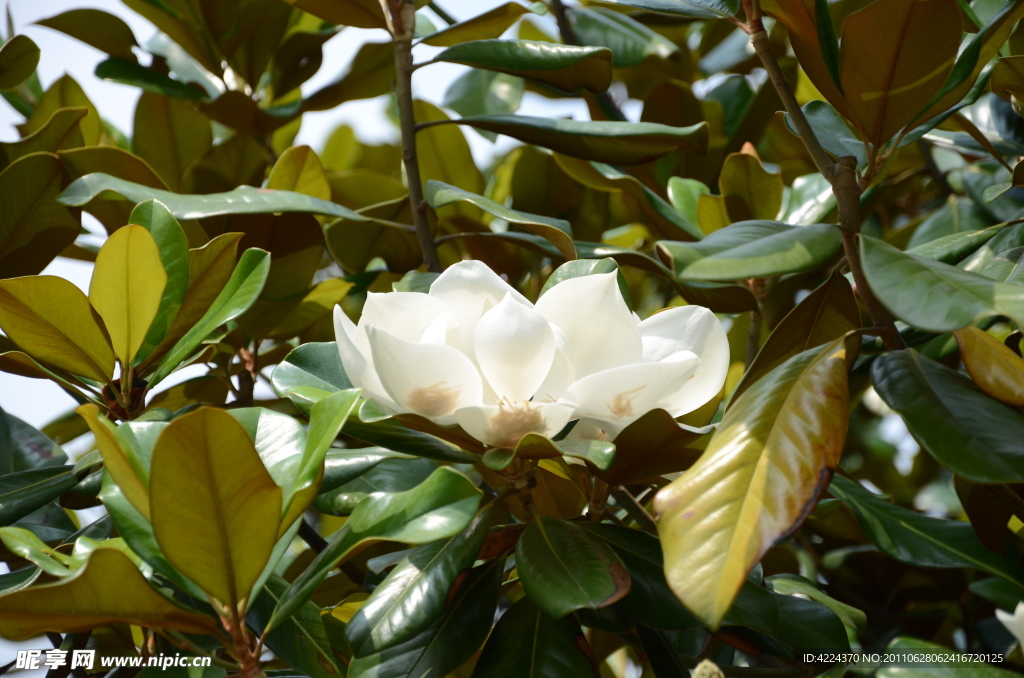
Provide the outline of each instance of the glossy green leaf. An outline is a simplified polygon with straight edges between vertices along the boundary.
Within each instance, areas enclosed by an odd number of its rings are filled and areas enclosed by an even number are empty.
[[[122,551],[112,548],[95,549],[77,575],[52,584],[31,587],[0,597],[0,632],[5,638],[22,640],[36,636],[46,631],[71,633],[91,630],[96,627],[114,624],[135,624],[151,628],[171,629],[187,633],[208,634],[217,628],[213,619],[184,609],[153,589],[129,558]]]
[[[350,483],[388,459],[409,459],[414,458],[380,447],[339,450],[332,450],[327,453],[324,464],[324,474],[320,489],[322,493],[329,492]]]
[[[367,423],[350,417],[343,429],[344,433],[367,443],[387,448],[397,452],[425,458],[458,463],[473,463],[478,459],[432,435],[408,427],[393,418]]]
[[[631,484],[660,476],[685,470],[694,464],[703,452],[703,446],[694,443],[704,434],[680,426],[665,410],[651,410],[625,429],[615,439],[616,455],[608,469],[595,469],[594,474],[612,486]]]
[[[312,342],[302,345],[291,351],[275,369],[271,377],[272,384],[279,395],[291,399],[299,410],[308,415],[314,403],[332,393],[353,387],[344,371],[336,342],[330,342]]]
[[[35,276],[0,281],[0,328],[23,349],[40,361],[98,381],[106,382],[111,378],[114,365],[114,354],[85,295],[73,284],[61,278],[50,276]]]
[[[630,577],[618,555],[606,545],[571,523],[538,515],[530,524],[520,539],[516,551],[516,563],[521,582],[531,601],[552,618],[561,618],[579,608],[599,609],[606,607],[622,599],[630,590]]]
[[[678,600],[670,589],[665,576],[661,544],[657,537],[641,531],[606,523],[581,522],[577,525],[612,548],[622,561],[629,574],[631,582],[630,591],[622,601],[622,608],[638,622],[657,628],[696,628],[702,625]]]
[[[567,93],[574,93],[584,89],[593,92],[604,92],[611,83],[612,51],[599,47],[582,47],[524,40],[475,40],[451,46],[436,56],[435,61],[455,63],[492,70],[537,81]]]
[[[529,14],[530,10],[522,5],[514,2],[508,2],[477,16],[464,20],[424,38],[421,43],[438,47],[449,47],[473,40],[491,39],[500,37],[503,33],[524,15]]]
[[[710,194],[708,186],[697,180],[680,177],[671,177],[668,182],[667,190],[669,200],[672,206],[686,221],[694,230],[699,231],[697,226],[698,220],[697,206],[700,196]]]
[[[57,199],[63,205],[80,206],[86,205],[106,191],[112,191],[133,202],[142,202],[151,198],[162,202],[177,219],[199,219],[232,214],[267,214],[285,212],[300,212],[341,217],[356,221],[367,221],[365,217],[340,205],[297,193],[241,186],[228,193],[216,193],[204,195],[180,195],[143,186],[101,173],[94,173],[75,180]]]
[[[803,300],[778,323],[737,386],[730,397],[733,401],[766,374],[790,357],[816,346],[834,341],[861,326],[860,313],[856,298],[849,283],[845,277],[836,273]]]
[[[16,472],[0,477],[0,525],[9,525],[52,501],[77,483],[70,466],[55,466]]]
[[[499,72],[473,68],[457,78],[450,84],[445,93],[442,105],[464,117],[495,114],[512,114],[519,108],[525,88],[524,79]],[[497,136],[494,132],[478,131],[481,135],[493,142]]]
[[[142,226],[151,234],[158,250],[160,262],[167,279],[157,312],[141,347],[139,358],[144,360],[163,339],[169,331],[188,290],[190,266],[188,241],[184,231],[164,205],[153,199],[140,204],[132,211],[129,223]]]
[[[28,530],[16,527],[2,527],[0,531],[0,537],[6,549],[20,558],[27,560],[40,568],[45,573],[58,577],[63,577],[71,574],[71,558],[50,548],[34,534]]]
[[[330,678],[340,674],[321,615],[321,610],[314,603],[307,603],[280,626],[267,635],[265,645],[291,667],[312,678]],[[257,635],[262,633],[276,605],[289,585],[287,581],[273,573],[267,580],[262,590],[250,605],[247,620]]]
[[[907,249],[906,253],[949,264],[955,264],[991,240],[1006,227],[1002,225],[997,225],[979,230],[948,234]]]
[[[1024,317],[1024,287],[1013,284],[995,282],[982,276],[945,264],[906,253],[873,238],[862,236],[862,248],[864,269],[873,290],[880,301],[898,318],[920,329],[935,332],[953,331],[965,327],[992,315],[1006,315],[1020,322]]]
[[[735,15],[739,12],[739,3],[734,0],[602,0],[608,4],[625,6],[639,9],[685,17],[711,19],[720,19]]]
[[[671,41],[642,23],[625,14],[600,7],[586,8],[573,6],[567,13],[577,40],[584,45],[604,47],[613,53],[613,63],[616,68],[639,66],[649,57],[656,57],[664,59],[678,52],[679,48]]]
[[[302,606],[323,579],[358,545],[369,540],[383,540],[414,544],[427,542],[452,536],[465,528],[474,515],[482,493],[464,476],[453,469],[443,467],[436,470],[429,478],[414,489],[404,492],[367,497],[362,501],[328,545],[292,584],[282,597],[268,625],[272,628]]]
[[[529,597],[523,597],[502,615],[486,643],[472,675],[475,678],[544,678],[550,676],[592,676],[593,670],[590,659],[581,648],[582,632],[578,624],[572,616],[555,619],[547,615],[532,603]]]
[[[402,643],[423,631],[437,618],[445,607],[449,592],[460,573],[472,566],[487,534],[490,514],[486,511],[477,515],[461,533],[451,538],[415,547],[374,591],[346,627],[346,636],[356,656],[360,657],[377,653]]]
[[[752,568],[771,546],[801,523],[815,503],[837,464],[846,438],[849,402],[847,371],[854,357],[842,339],[827,346],[802,352],[778,366],[749,389],[726,414],[703,456],[697,463],[655,496],[654,510],[661,516],[658,526],[664,548],[668,581],[681,601],[714,630],[721,623]]]
[[[683,280],[727,281],[784,274],[811,269],[825,262],[837,252],[841,245],[841,236],[836,227],[826,224],[799,227],[771,221],[748,221],[737,223],[717,231],[697,243],[685,243],[661,241],[658,245],[671,259],[676,275]]]
[[[437,468],[437,464],[427,459],[414,458],[394,458],[384,460],[362,474],[336,489],[321,493],[314,502],[313,507],[318,511],[324,514],[339,516],[349,516],[363,499],[372,494],[402,492],[413,489],[422,482]]]
[[[487,637],[498,602],[504,559],[499,558],[468,571],[464,579],[457,580],[449,595],[450,599],[434,622],[418,635],[402,643],[375,654],[355,658],[349,666],[349,677],[372,676],[376,678],[404,678],[409,675],[424,678],[441,678],[456,669],[472,656]]]
[[[251,248],[244,252],[227,283],[205,313],[196,323],[169,351],[160,363],[160,367],[150,380],[151,385],[160,381],[172,372],[183,361],[219,326],[241,315],[255,302],[263,288],[269,271],[269,254],[263,250]]]
[[[888,405],[901,414],[915,437],[942,465],[958,475],[982,483],[1024,482],[1024,452],[1019,443],[1024,433],[1024,417],[1012,408],[990,398],[968,378],[911,350],[884,354],[876,359],[872,367],[875,388]]]
[[[159,310],[168,278],[163,268],[159,247],[150,232],[141,225],[129,225],[117,230],[108,239],[99,252],[90,285],[89,301],[102,319],[116,356],[123,366],[130,366],[143,343]]]
[[[13,89],[31,77],[35,72],[40,56],[40,50],[31,39],[23,35],[13,35],[0,49],[0,89],[5,90]]]
[[[634,164],[648,161],[675,150],[681,150],[694,153],[704,153],[707,142],[707,126],[703,123],[680,128],[650,123],[595,122],[510,115],[488,115],[458,119],[451,122],[497,133],[576,157],[614,164]]]
[[[331,190],[320,160],[314,151],[309,146],[294,146],[286,150],[277,160],[268,177],[266,186],[270,189],[291,191],[327,201],[331,199]]]
[[[53,202],[60,191],[63,172],[58,157],[48,154],[36,154],[21,159],[0,172],[0,197],[5,207],[0,213],[0,278],[5,278],[36,274],[43,270],[62,250],[73,242],[80,229],[78,222],[64,207]]]
[[[113,57],[98,64],[95,70],[96,77],[108,81],[140,88],[145,92],[166,97],[195,101],[205,99],[204,92],[200,89],[171,78],[165,74],[153,68],[144,66],[133,59]]]
[[[37,430],[18,418],[0,409],[0,474],[66,464],[68,459],[61,447],[43,433]]]
[[[844,477],[835,476],[828,491],[841,500],[853,511],[862,530],[880,550],[897,560],[922,567],[977,569],[1002,578],[1024,587],[1024,574],[1018,564],[1010,562],[985,548],[978,539],[969,523],[930,517],[892,504]]]
[[[476,195],[439,181],[427,181],[425,188],[425,198],[430,205],[437,209],[456,202],[467,202],[477,206],[493,216],[518,225],[526,230],[550,241],[567,260],[575,259],[577,255],[572,238],[572,231],[569,222],[564,220],[529,214],[514,210],[482,196]]]
[[[212,597],[231,607],[246,599],[270,557],[276,541],[281,512],[281,489],[272,481],[245,429],[223,410],[201,408],[174,420],[158,438],[152,457],[150,498],[153,529],[158,543],[170,563]]]
[[[862,167],[866,165],[866,155],[864,143],[854,134],[836,111],[829,103],[819,100],[807,102],[801,109],[822,145],[828,152],[837,157],[852,156],[856,158],[858,166]],[[796,135],[797,133],[790,116],[786,113],[785,117],[787,128]]]
[[[852,606],[841,602],[825,594],[811,581],[795,574],[784,573],[767,577],[765,581],[773,592],[790,595],[802,595],[829,608],[842,620],[844,624],[860,633],[864,632],[867,622],[867,617],[864,612]]]

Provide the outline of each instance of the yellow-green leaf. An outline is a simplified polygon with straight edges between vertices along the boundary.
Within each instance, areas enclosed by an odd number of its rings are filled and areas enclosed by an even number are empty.
[[[37,45],[29,38],[23,35],[14,35],[0,49],[0,89],[13,89],[29,78],[34,73],[40,57],[40,51]]]
[[[847,365],[853,361],[849,346],[841,339],[827,346],[798,354],[769,373],[732,405],[699,462],[656,495],[654,509],[660,515],[659,530],[665,554],[666,577],[673,591],[686,606],[712,628],[717,629],[752,568],[772,545],[791,531],[802,521],[831,477],[842,450],[848,425]]]
[[[85,295],[69,281],[53,276],[32,276],[0,281],[0,328],[23,350],[39,361],[97,381],[108,381],[113,374],[114,354]]]
[[[330,201],[331,197],[331,189],[319,158],[309,146],[292,146],[282,154],[270,172],[266,188],[291,191]]]
[[[247,598],[269,559],[277,539],[282,503],[282,490],[274,483],[243,426],[224,410],[203,407],[176,419],[162,432],[154,447],[151,464],[151,520],[157,542],[171,564],[213,598],[233,607]]]
[[[989,83],[993,93],[1020,107],[1024,99],[1024,56],[1010,56],[999,59],[992,71]]]
[[[115,353],[126,370],[141,346],[158,311],[167,279],[160,257],[159,249],[149,231],[144,226],[130,225],[117,230],[107,241],[98,253],[90,287],[89,301],[103,319]]]
[[[53,114],[60,109],[76,107],[86,107],[89,111],[80,123],[85,144],[91,146],[99,143],[101,131],[101,121],[97,110],[78,83],[70,75],[64,75],[52,84],[40,99],[39,104],[26,122],[17,126],[23,137],[31,134],[45,127]]]
[[[133,151],[155,170],[167,187],[174,191],[178,190],[185,172],[192,164],[212,147],[213,137],[209,120],[190,103],[184,100],[144,91],[137,104],[134,117]]]
[[[31,587],[0,597],[0,635],[9,640],[23,640],[49,632],[71,633],[88,631],[96,627],[117,624],[133,624],[149,628],[168,629],[195,634],[210,634],[218,629],[213,619],[185,609],[163,596],[153,588],[125,553],[115,548],[100,547],[94,550],[83,567],[76,575],[52,584]]]
[[[86,422],[94,436],[106,470],[129,502],[148,522],[150,515],[150,501],[148,488],[149,482],[147,469],[130,446],[122,445],[115,432],[114,426],[106,417],[101,416],[99,408],[92,404],[85,404],[75,410]]]
[[[509,2],[477,16],[458,23],[425,38],[420,42],[437,47],[449,47],[473,40],[498,38],[522,16],[531,13],[529,9],[517,3]]]
[[[977,385],[991,397],[1016,407],[1024,407],[1024,360],[996,338],[977,327],[971,326],[954,332],[960,347],[960,354],[968,373]]]
[[[840,80],[855,123],[866,139],[877,146],[889,140],[895,133],[913,120],[925,104],[939,92],[952,70],[962,39],[962,13],[956,0],[888,0],[873,3],[851,15],[843,22],[840,61]]]

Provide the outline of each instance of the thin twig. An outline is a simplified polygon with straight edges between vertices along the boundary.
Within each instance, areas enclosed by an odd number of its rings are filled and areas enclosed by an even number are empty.
[[[637,500],[632,494],[622,486],[617,486],[612,491],[612,495],[620,506],[625,509],[629,516],[640,526],[642,530],[653,534],[657,534],[657,525],[654,518]]]
[[[413,62],[412,51],[416,6],[411,0],[387,0],[394,29],[394,55],[396,74],[394,85],[401,131],[403,160],[409,186],[409,199],[417,238],[424,262],[430,272],[441,272],[442,267],[427,219],[426,206],[417,154],[416,137],[417,128],[413,104],[412,81]]]
[[[439,18],[450,26],[456,24],[458,20],[444,10],[436,2],[432,1],[427,4],[428,6]]]
[[[201,649],[193,643],[181,633],[170,629],[156,629],[156,631],[162,635],[170,642],[181,650],[189,652],[198,656],[210,659],[212,665],[218,666],[233,671],[237,671],[241,668],[239,664],[221,659],[213,654]]]
[[[836,199],[844,248],[850,268],[857,286],[857,292],[874,324],[884,329],[882,337],[885,346],[890,350],[906,349],[906,344],[896,328],[893,318],[875,296],[868,283],[861,264],[858,238],[861,226],[860,209],[861,188],[856,171],[856,160],[852,157],[844,157],[833,163],[819,141],[801,109],[792,89],[775,56],[761,18],[759,0],[742,0],[748,19],[747,30],[751,36],[751,41],[800,137],[819,171],[831,183]],[[869,173],[874,158],[869,161]]]

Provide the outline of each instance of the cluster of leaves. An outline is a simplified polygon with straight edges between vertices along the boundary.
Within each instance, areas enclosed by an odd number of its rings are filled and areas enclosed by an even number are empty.
[[[0,538],[9,572],[0,576],[0,635],[16,640],[56,632],[63,648],[90,646],[103,654],[182,652],[213,656],[208,678],[234,671],[249,676],[623,676],[636,664],[650,675],[677,677],[709,658],[728,675],[809,675],[846,669],[804,663],[804,653],[889,648],[1009,652],[1015,641],[993,616],[1023,600],[1024,277],[1019,270],[1024,249],[1024,149],[1022,0],[826,2],[802,0],[606,0],[605,4],[506,3],[462,22],[408,0],[123,0],[159,30],[143,47],[119,17],[81,8],[39,22],[107,53],[96,76],[142,89],[130,137],[107,123],[76,81],[65,75],[43,91],[34,72],[40,52],[26,36],[11,36],[0,50],[0,91],[25,118],[19,141],[0,144],[0,370],[57,383],[80,404],[39,431],[0,411]],[[356,318],[368,292],[426,290],[441,268],[466,258],[482,260],[532,300],[569,277],[618,271],[626,300],[641,317],[683,302],[709,307],[727,323],[733,357],[723,393],[680,421],[652,410],[608,443],[524,437],[514,450],[489,449],[459,430],[409,415],[390,416],[359,396],[341,366],[330,315],[336,304]],[[402,145],[362,143],[348,126],[335,130],[320,153],[293,144],[304,116],[393,90]],[[302,86],[321,69],[326,41],[346,39],[352,28],[377,29],[382,41],[364,43],[341,76],[314,92]],[[412,98],[412,73],[437,61],[469,66],[445,93],[443,109]],[[524,94],[586,102],[589,122],[516,115]],[[89,293],[41,271],[58,256],[95,263]],[[483,169],[473,162],[466,133],[524,142]],[[900,416],[923,450],[904,468],[890,432]],[[89,434],[94,441],[73,464],[59,447]],[[639,122],[625,121],[616,95],[643,103]],[[83,527],[72,511],[100,506],[107,515]],[[85,212],[107,231],[101,247],[81,223]],[[160,386],[180,369],[199,367],[201,375]],[[975,663],[971,675],[1002,677],[1000,668]],[[274,395],[258,400],[258,381],[270,383]]]

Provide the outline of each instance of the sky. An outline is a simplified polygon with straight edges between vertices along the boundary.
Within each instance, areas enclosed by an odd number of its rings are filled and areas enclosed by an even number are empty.
[[[144,44],[156,32],[152,25],[128,9],[118,0],[0,0],[0,7],[11,13],[16,31],[30,37],[42,49],[38,72],[44,89],[67,72],[80,84],[105,118],[126,133],[130,133],[135,105],[140,93],[136,88],[99,80],[93,74],[95,67],[106,55],[59,32],[35,25],[36,21],[76,8],[87,7],[104,10],[122,17],[132,29],[139,44]],[[340,124],[348,123],[365,142],[397,141],[397,131],[385,117],[386,96],[378,99],[347,103],[335,110],[306,114],[296,144],[307,144],[319,150],[330,133]],[[19,377],[0,372],[0,407],[36,426],[42,426],[73,407],[75,402],[58,387],[50,382]],[[316,76],[303,86],[304,93],[312,92],[336,78],[345,71],[352,56],[364,42],[386,40],[384,31],[347,28],[325,45],[324,64]],[[466,69],[459,65],[435,64],[417,71],[414,77],[414,95],[439,105],[448,85]],[[552,101],[527,92],[519,112],[529,115],[562,116],[587,119],[586,108],[580,100]],[[92,265],[58,258],[43,273],[68,279],[87,292]],[[507,0],[441,0],[439,4],[450,14],[459,19],[467,19],[502,4]],[[495,146],[471,130],[467,135],[477,161],[486,164],[496,151],[502,152],[514,143],[502,137]],[[0,99],[0,142],[18,139],[14,125],[25,120],[5,102]],[[440,50],[422,44],[413,52],[416,61],[425,61]],[[165,382],[165,388],[195,374],[200,367]],[[554,31],[553,19],[549,16],[536,18]],[[444,25],[426,10],[435,25]]]

